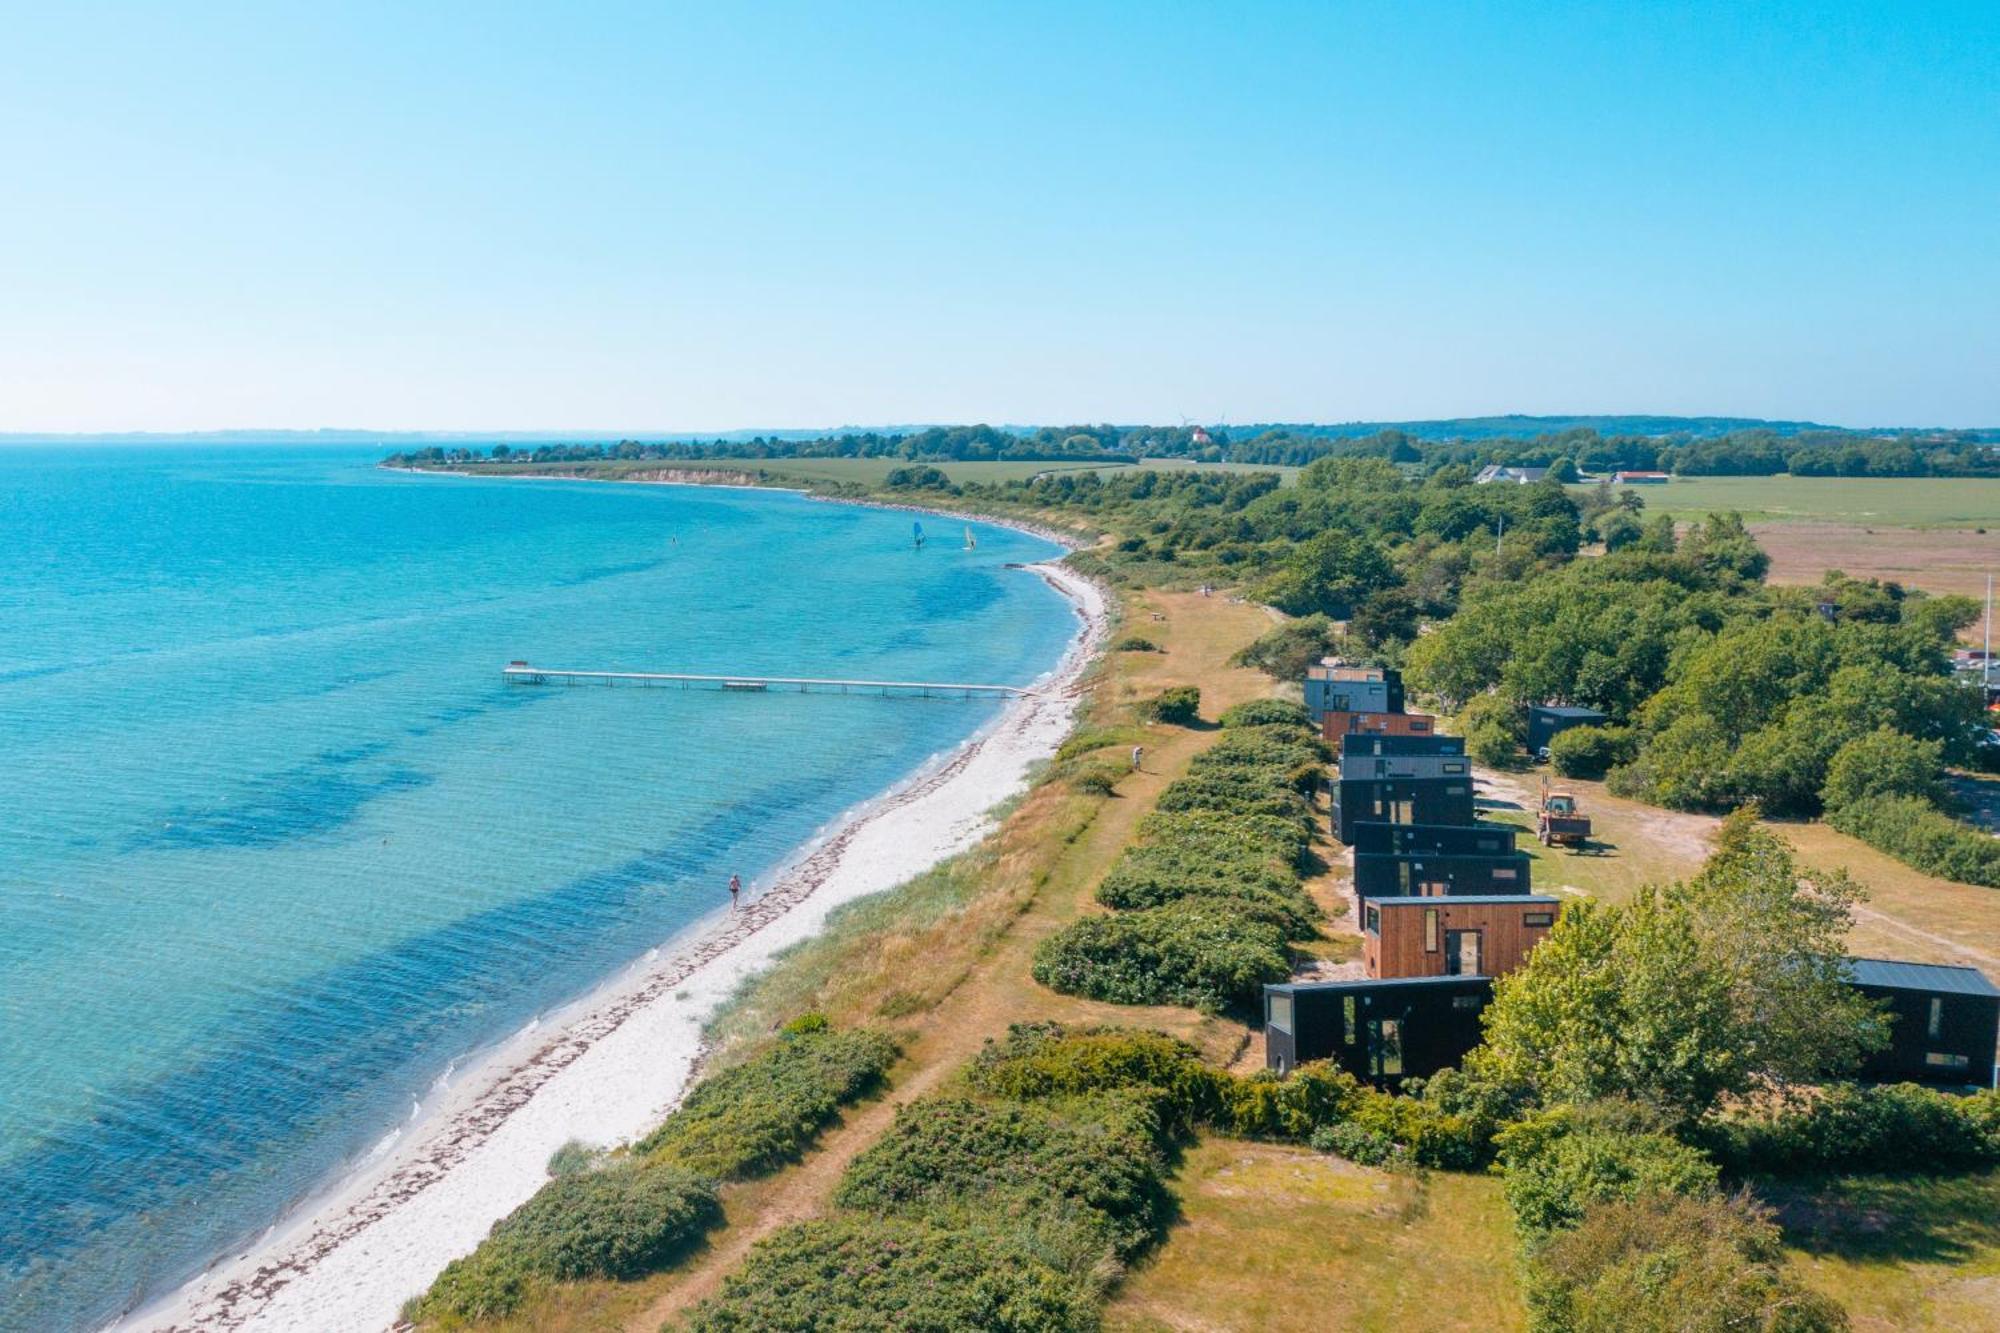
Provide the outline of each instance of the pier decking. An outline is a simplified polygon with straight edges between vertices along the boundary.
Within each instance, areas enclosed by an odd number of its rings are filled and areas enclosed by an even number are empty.
[[[748,692],[775,690],[832,693],[865,693],[913,697],[1039,697],[1037,690],[1001,684],[696,674],[690,673],[607,671],[544,668],[516,660],[503,668],[503,678],[512,685],[628,685]]]

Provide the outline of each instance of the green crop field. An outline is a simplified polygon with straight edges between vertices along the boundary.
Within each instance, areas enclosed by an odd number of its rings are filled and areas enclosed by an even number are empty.
[[[1739,511],[1749,521],[1811,521],[1862,526],[1963,528],[2000,525],[2000,478],[1801,478],[1777,477],[1701,477],[1630,488],[1643,497],[1648,511],[1692,517],[1716,511]],[[1572,489],[1587,490],[1590,483]]]

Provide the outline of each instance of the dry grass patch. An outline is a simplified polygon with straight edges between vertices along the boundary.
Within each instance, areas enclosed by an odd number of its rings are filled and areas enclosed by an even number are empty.
[[[1107,1312],[1106,1329],[1128,1333],[1158,1330],[1294,1330],[1519,1329],[1526,1321],[1514,1280],[1513,1235],[1496,1180],[1484,1176],[1393,1173],[1364,1168],[1306,1149],[1212,1138],[1187,1153],[1176,1178],[1184,1217],[1158,1255],[1131,1274]]]

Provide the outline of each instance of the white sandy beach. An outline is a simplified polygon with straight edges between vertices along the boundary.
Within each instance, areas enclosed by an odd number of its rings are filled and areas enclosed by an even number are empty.
[[[1014,701],[992,725],[888,794],[848,814],[798,859],[746,896],[746,903],[647,958],[578,1004],[513,1038],[432,1097],[437,1104],[331,1194],[306,1207],[244,1254],[225,1260],[178,1292],[117,1325],[130,1330],[238,1330],[360,1333],[392,1327],[403,1301],[423,1290],[446,1262],[471,1250],[495,1221],[528,1198],[543,1183],[548,1156],[572,1138],[603,1146],[631,1140],[656,1124],[681,1096],[700,1054],[703,1022],[736,988],[788,946],[818,933],[829,913],[846,902],[890,888],[978,841],[990,827],[989,811],[1024,785],[1030,766],[1052,753],[1070,727],[1079,675],[1103,638],[1107,609],[1099,588],[1059,565],[1031,567],[1072,601],[1082,621],[1077,638],[1038,696]]]

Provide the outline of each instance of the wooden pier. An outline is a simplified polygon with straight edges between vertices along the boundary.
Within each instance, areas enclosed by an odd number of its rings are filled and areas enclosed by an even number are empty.
[[[805,693],[861,693],[911,697],[969,698],[974,697],[1040,697],[1038,690],[1000,684],[695,674],[689,673],[602,671],[545,668],[515,660],[502,669],[506,682],[519,685],[629,685],[745,692],[781,690]]]

